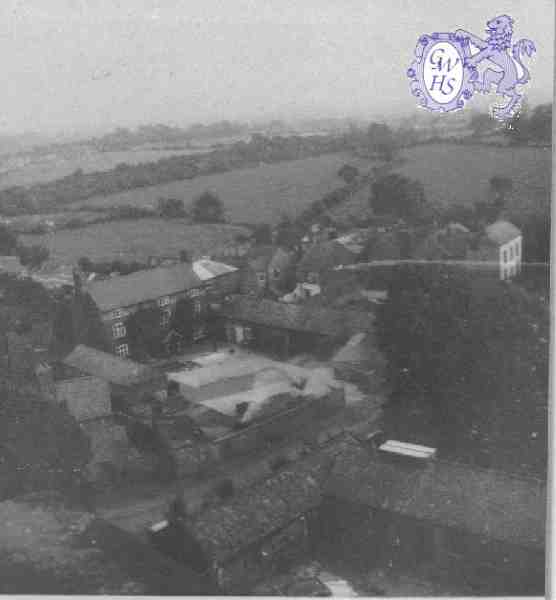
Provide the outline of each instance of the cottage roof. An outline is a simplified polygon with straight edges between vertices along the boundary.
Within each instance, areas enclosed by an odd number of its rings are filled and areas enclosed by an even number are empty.
[[[261,540],[273,532],[283,527],[309,510],[318,506],[321,501],[321,487],[331,467],[333,458],[322,454],[293,464],[290,468],[237,495],[228,503],[208,509],[186,523],[207,556],[219,561],[225,561],[240,552],[242,548]]]
[[[88,292],[101,311],[106,311],[138,304],[142,302],[151,301],[164,296],[174,294],[200,286],[203,282],[195,273],[191,265],[187,263],[182,263],[169,267],[162,267],[138,271],[128,275],[115,277],[104,280],[97,280],[87,283],[83,290]]]
[[[85,373],[96,376],[115,385],[131,386],[159,380],[163,382],[164,378],[163,374],[148,366],[126,359],[83,345],[78,345],[63,359],[62,363]]]
[[[237,271],[236,267],[228,265],[224,263],[215,261],[208,259],[201,259],[193,262],[193,271],[201,281],[209,280],[219,276]]]
[[[503,472],[484,469],[473,466],[436,460],[423,465],[373,456],[361,446],[353,444],[338,456],[324,493],[331,496],[362,503],[377,509],[384,509],[418,519],[428,520],[447,526],[460,528],[472,533],[516,544],[543,547],[545,536],[545,511],[546,493],[545,484],[539,480],[517,477]]]
[[[303,272],[318,272],[330,269],[343,264],[350,264],[356,261],[358,254],[350,249],[345,245],[336,240],[331,240],[316,244],[307,251],[301,260],[298,266],[299,270]]]
[[[498,220],[485,228],[485,233],[488,240],[498,245],[502,245],[515,239],[521,235],[521,231],[518,228],[508,221]]]
[[[363,331],[373,331],[375,319],[374,314],[355,311],[341,311],[322,308],[310,308],[304,305],[300,305],[274,301],[266,299],[257,299],[247,296],[234,296],[230,301],[221,306],[220,313],[226,317],[246,322],[295,331],[302,331],[334,337],[341,337]]]

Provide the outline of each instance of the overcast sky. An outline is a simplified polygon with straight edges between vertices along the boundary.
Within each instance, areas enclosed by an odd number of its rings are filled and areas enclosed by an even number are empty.
[[[305,0],[0,0],[0,59],[3,77],[0,133],[28,131],[51,132],[63,130],[90,131],[155,122],[185,125],[199,121],[319,116],[371,116],[411,110],[415,103],[409,93],[405,71],[411,61],[417,38],[423,33],[463,28],[482,35],[486,20],[505,12],[515,19],[514,40],[525,36],[535,42],[538,52],[530,67],[532,81],[526,89],[531,103],[551,100],[553,87],[554,19],[552,0]]]

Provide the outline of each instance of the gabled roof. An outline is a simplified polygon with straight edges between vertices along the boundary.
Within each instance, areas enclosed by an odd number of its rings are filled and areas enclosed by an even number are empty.
[[[220,314],[229,318],[256,324],[295,331],[300,331],[336,337],[348,336],[361,331],[373,331],[375,318],[372,313],[353,311],[341,311],[322,308],[311,308],[307,306],[263,299],[256,299],[249,296],[233,296],[231,301],[221,305]]]
[[[520,230],[510,222],[501,220],[499,220],[485,228],[485,233],[488,240],[498,245],[502,245],[513,240],[522,235]]]
[[[226,264],[208,259],[201,259],[194,262],[192,266],[194,272],[201,281],[209,280],[222,275],[237,271],[237,268]]]
[[[90,376],[64,380],[56,382],[56,395],[58,403],[66,405],[68,411],[78,422],[91,419],[107,416],[111,414],[110,392],[108,382],[97,377]]]
[[[447,526],[461,528],[471,533],[526,546],[543,547],[545,538],[545,519],[546,485],[541,480],[517,477],[503,472],[479,468],[474,466],[437,460],[422,465],[403,460],[395,461],[374,456],[360,445],[353,444],[342,452],[337,459],[325,489],[327,495]]]
[[[195,273],[191,265],[187,263],[181,263],[170,267],[163,267],[138,271],[128,275],[115,277],[104,280],[97,280],[87,283],[84,287],[84,291],[88,292],[101,311],[106,311],[134,305],[143,302],[155,300],[163,296],[174,294],[200,286],[203,282]]]
[[[350,264],[356,261],[358,253],[354,252],[343,244],[336,240],[332,240],[316,244],[309,249],[300,261],[298,267],[301,271],[308,272],[318,272],[330,269],[343,264]]]
[[[115,385],[130,386],[150,382],[161,381],[165,379],[163,374],[148,366],[126,359],[83,345],[78,345],[61,361],[66,365],[87,374],[96,376]]]
[[[270,534],[282,528],[309,510],[318,506],[321,501],[321,488],[332,464],[332,457],[320,455],[295,463],[275,476],[237,495],[229,503],[208,509],[186,522],[191,532],[207,556],[219,561],[224,561],[239,553],[241,549],[261,540]]]

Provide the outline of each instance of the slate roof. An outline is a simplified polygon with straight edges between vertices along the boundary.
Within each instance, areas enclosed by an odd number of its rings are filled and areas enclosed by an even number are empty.
[[[255,299],[249,296],[237,295],[221,306],[220,311],[221,315],[229,318],[256,324],[295,331],[314,333],[334,337],[343,337],[362,331],[373,331],[375,319],[374,314],[356,311],[342,311],[323,308],[311,308],[304,305],[300,305],[274,301],[266,299]]]
[[[62,360],[63,364],[76,369],[84,373],[98,377],[115,385],[130,386],[158,381],[162,383],[165,379],[164,375],[151,367],[126,359],[83,345],[78,345]]]
[[[138,271],[128,275],[115,277],[104,280],[95,280],[86,284],[83,290],[89,293],[92,298],[102,312],[135,305],[143,302],[155,300],[160,297],[174,294],[197,287],[202,286],[202,281],[195,273],[191,265],[187,263],[181,263],[170,267],[163,267]]]
[[[219,276],[237,271],[237,268],[226,264],[208,259],[201,259],[194,262],[192,266],[194,272],[201,281],[209,280]]]
[[[324,494],[332,496],[447,526],[463,529],[471,533],[526,546],[543,547],[545,538],[545,520],[546,486],[541,480],[517,477],[503,472],[478,468],[474,466],[437,460],[431,461],[424,466],[402,460],[395,462],[391,459],[375,456],[360,446],[354,444],[346,448],[338,457],[325,488]]]
[[[488,240],[498,245],[502,245],[513,240],[522,235],[520,230],[510,222],[501,220],[499,220],[485,228],[485,233]]]
[[[56,395],[58,403],[63,404],[67,407],[68,412],[78,421],[103,417],[111,414],[110,392],[108,382],[97,377],[92,377],[88,376],[56,382]]]
[[[332,240],[316,244],[309,249],[298,264],[299,271],[304,272],[320,272],[324,270],[328,270],[340,265],[351,264],[357,260],[358,254],[350,250],[343,244],[336,240]]]
[[[318,506],[321,501],[321,488],[334,460],[329,456],[321,454],[293,464],[289,468],[253,487],[234,496],[230,502],[207,509],[193,519],[185,521],[189,529],[207,556],[222,562],[232,557],[251,544],[260,542],[265,537],[285,526],[309,510]]]

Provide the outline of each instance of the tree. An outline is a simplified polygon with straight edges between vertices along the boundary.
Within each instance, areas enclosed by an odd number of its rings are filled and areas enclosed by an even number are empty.
[[[272,244],[272,231],[270,225],[265,223],[255,225],[253,232],[253,237],[256,244],[261,245],[268,245]]]
[[[223,205],[219,197],[215,194],[209,191],[205,191],[193,201],[192,212],[193,220],[198,223],[220,223],[224,222],[224,212]]]
[[[31,267],[32,268],[38,268],[48,259],[50,254],[48,249],[44,246],[40,245],[24,246],[22,245],[18,247],[18,254],[22,265]]]
[[[188,299],[181,299],[176,303],[176,307],[170,323],[170,329],[174,330],[182,336],[186,342],[190,342],[193,338],[194,309],[192,300]]]
[[[454,268],[430,266],[400,266],[388,286],[388,300],[377,312],[377,332],[379,343],[389,362],[388,378],[400,405],[407,398],[413,398],[421,408],[431,413],[432,422],[453,441],[476,419],[480,420],[483,428],[503,437],[504,420],[511,411],[515,412],[522,398],[534,397],[539,406],[546,405],[548,377],[548,344],[543,344],[538,331],[548,331],[547,317],[540,306],[519,287]],[[521,409],[516,419],[535,419]]]
[[[402,218],[407,218],[416,217],[424,206],[425,202],[425,197],[423,185],[418,181],[394,173],[381,177],[372,183],[372,194],[370,198],[371,207],[377,215],[390,215]]]
[[[153,307],[141,309],[130,315],[125,322],[127,337],[130,343],[130,349],[132,356],[139,358],[150,356],[158,356],[162,354],[162,335],[163,331],[160,324],[161,314],[159,309]]]
[[[342,178],[347,184],[349,184],[355,181],[359,174],[359,170],[358,168],[348,164],[344,164],[338,171],[338,176]]]
[[[161,217],[168,218],[177,218],[185,216],[184,201],[176,198],[158,198],[158,210]]]
[[[80,257],[78,260],[78,265],[79,269],[85,273],[90,273],[94,271],[94,265],[90,258],[86,257]]]
[[[7,226],[0,224],[0,255],[13,255],[16,253],[17,243],[17,238],[16,234],[11,231]]]
[[[541,143],[547,143],[551,141],[552,127],[552,105],[549,103],[536,106],[532,113],[528,123],[528,135],[531,140]]]
[[[503,176],[492,176],[489,181],[489,190],[492,203],[500,210],[504,207],[507,196],[513,189],[513,183],[511,179]]]
[[[395,143],[392,131],[386,124],[373,122],[375,123],[371,123],[367,131],[368,145],[370,153],[386,161],[390,161],[393,158],[395,149]]]

